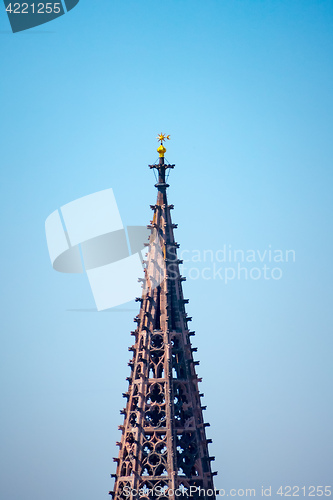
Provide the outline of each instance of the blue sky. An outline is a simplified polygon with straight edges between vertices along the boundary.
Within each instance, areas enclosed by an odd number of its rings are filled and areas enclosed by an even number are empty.
[[[177,166],[170,176],[169,201],[175,205],[174,222],[180,224],[176,235],[182,249],[218,250],[229,244],[235,249],[294,249],[296,262],[281,263],[282,279],[234,280],[226,285],[222,280],[188,279],[184,286],[198,350],[207,421],[215,470],[219,471],[215,484],[221,488],[255,488],[294,485],[332,485],[332,216],[333,6],[331,1],[228,0],[112,1],[81,1],[70,13],[35,29],[12,35],[3,6],[0,19],[1,63],[1,225],[2,229],[1,330],[1,498],[12,500],[73,500],[104,499],[112,484],[108,474],[113,473],[123,402],[121,395],[127,386],[130,334],[138,307],[134,302],[104,313],[72,310],[95,307],[86,276],[59,274],[51,268],[44,233],[45,218],[65,203],[112,186],[125,225],[148,224],[155,199],[154,176],[146,166],[157,159],[155,136],[161,131],[172,135],[165,158]]]

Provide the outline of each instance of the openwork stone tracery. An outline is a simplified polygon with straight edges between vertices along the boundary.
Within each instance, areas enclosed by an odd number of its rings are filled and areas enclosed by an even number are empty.
[[[134,345],[128,349],[134,354],[129,363],[131,372],[128,378],[129,384],[128,391],[122,395],[128,400],[123,410],[124,422],[119,428],[122,432],[118,457],[114,459],[117,463],[114,490],[110,493],[116,500],[135,499],[164,499],[186,498],[191,486],[196,486],[206,490],[213,489],[213,474],[210,467],[213,457],[209,457],[205,428],[208,424],[204,424],[198,386],[199,379],[196,374],[193,353],[190,338],[193,333],[189,331],[185,305],[188,301],[183,299],[182,284],[176,250],[178,246],[174,239],[173,229],[177,226],[172,224],[170,211],[174,206],[168,205],[166,191],[168,186],[165,179],[166,171],[175,165],[164,164],[163,150],[158,164],[149,167],[158,170],[158,181],[156,185],[158,192],[156,205],[151,206],[154,215],[150,225],[151,233],[148,246],[142,297],[137,299],[141,305],[139,315],[134,319],[138,326],[132,334],[135,340]],[[210,495],[206,497],[201,494],[200,498],[216,498]],[[178,490],[177,498],[174,491]]]

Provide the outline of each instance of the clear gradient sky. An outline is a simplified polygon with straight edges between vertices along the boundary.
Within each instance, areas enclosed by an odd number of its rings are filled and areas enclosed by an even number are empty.
[[[146,166],[156,160],[157,132],[172,134],[166,158],[177,166],[170,176],[169,201],[175,204],[174,221],[179,224],[176,235],[182,250],[249,249],[294,249],[296,262],[281,263],[282,279],[254,280],[188,279],[183,288],[190,301],[187,309],[197,334],[194,340],[205,399],[211,454],[215,456],[216,488],[256,488],[259,497],[261,487],[333,485],[332,418],[332,220],[333,2],[328,0],[82,0],[71,12],[53,22],[25,32],[12,35],[4,7],[0,5],[1,80],[1,350],[1,437],[0,500],[104,500],[112,486],[109,474],[115,472],[116,443],[127,384],[130,335],[139,306],[135,302],[97,314],[86,276],[59,274],[50,265],[44,230],[45,218],[63,204],[112,186],[125,225],[146,225],[151,217],[149,205],[155,202],[154,176]],[[202,269],[206,263],[192,264]]]

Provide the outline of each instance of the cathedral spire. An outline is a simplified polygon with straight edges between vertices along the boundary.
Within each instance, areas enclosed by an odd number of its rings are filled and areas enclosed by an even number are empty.
[[[191,346],[190,337],[195,334],[189,330],[188,324],[192,319],[186,314],[185,305],[189,301],[183,297],[182,283],[185,279],[180,274],[179,266],[182,262],[177,256],[178,245],[174,238],[174,229],[178,226],[172,223],[171,212],[173,205],[168,205],[167,194],[166,171],[175,167],[165,162],[164,155],[166,150],[163,143],[169,136],[159,134],[159,162],[149,167],[158,171],[157,200],[155,205],[151,205],[153,218],[148,226],[151,232],[147,246],[147,255],[142,283],[142,296],[136,299],[140,304],[140,311],[134,320],[138,326],[132,333],[136,342],[128,349],[134,354],[129,363],[131,370],[128,389],[124,396],[128,402],[121,412],[124,416],[124,423],[119,428],[122,432],[121,442],[117,443],[120,449],[118,458],[114,459],[117,464],[114,489],[110,494],[117,500],[144,500],[188,498],[189,493],[194,498],[214,499],[213,477],[216,473],[211,473],[211,462],[215,458],[209,456],[205,427],[209,425],[202,420],[205,407],[201,406],[198,384],[201,380],[197,377],[195,366],[200,363],[192,358],[196,349]]]

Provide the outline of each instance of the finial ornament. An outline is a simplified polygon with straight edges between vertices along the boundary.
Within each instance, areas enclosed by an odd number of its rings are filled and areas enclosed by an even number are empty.
[[[167,135],[162,133],[160,134],[156,137],[158,141],[160,141],[162,145],[165,140],[170,140],[170,135]]]
[[[160,158],[164,157],[164,155],[166,151],[166,149],[163,144],[166,140],[170,140],[170,135],[168,135],[161,133],[156,137],[159,142],[160,140],[160,145],[157,149]]]

